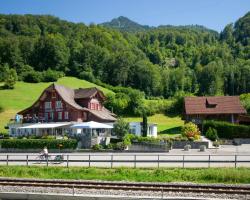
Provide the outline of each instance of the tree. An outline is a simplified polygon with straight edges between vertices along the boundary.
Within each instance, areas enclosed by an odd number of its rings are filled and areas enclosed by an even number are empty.
[[[219,62],[213,61],[211,62],[203,68],[201,74],[199,75],[200,89],[200,94],[207,95],[214,95],[223,94],[224,85],[223,74],[223,67],[222,62]]]
[[[227,25],[226,26],[220,34],[220,38],[221,40],[226,42],[227,43],[232,46],[234,42],[234,38],[233,33],[234,29],[233,31],[233,25],[232,23]]]
[[[147,137],[148,124],[147,121],[147,115],[145,111],[143,114],[143,126],[142,130],[143,134],[142,135],[143,137]]]
[[[69,50],[66,44],[65,38],[60,34],[50,34],[45,36],[41,37],[35,45],[33,55],[32,63],[35,69],[40,71],[47,70],[49,67],[53,70],[61,71],[65,72],[68,71],[67,67],[69,59]]]
[[[114,126],[113,130],[116,135],[120,138],[122,138],[127,134],[129,133],[129,123],[127,123],[124,119],[120,118],[119,118],[114,125]]]
[[[17,74],[15,70],[16,69],[7,69],[5,76],[4,85],[5,88],[8,89],[13,89],[15,84],[18,79]]]

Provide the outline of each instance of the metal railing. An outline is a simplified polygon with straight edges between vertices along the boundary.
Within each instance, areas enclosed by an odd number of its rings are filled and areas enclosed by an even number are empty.
[[[38,155],[32,154],[27,155],[21,154],[16,155],[12,154],[8,154],[4,155],[0,155],[0,164],[9,166],[10,164],[17,165],[26,165],[26,166],[39,163],[40,164],[45,164],[48,166],[55,164],[60,164],[69,167],[70,165],[75,166],[81,166],[82,163],[89,167],[94,166],[98,163],[104,163],[109,164],[105,166],[101,165],[100,167],[108,167],[113,168],[115,164],[120,164],[121,167],[123,163],[124,164],[130,164],[130,167],[139,168],[138,164],[151,164],[151,167],[170,167],[165,164],[177,164],[179,165],[174,167],[183,167],[181,168],[190,167],[200,167],[195,164],[205,164],[205,167],[218,167],[213,164],[224,164],[223,166],[235,167],[236,168],[242,163],[248,164],[247,167],[250,167],[250,155],[192,155],[154,155],[132,154],[124,154],[120,155],[114,154],[109,155],[99,154],[86,154],[82,155],[70,154],[64,154],[62,160],[57,160],[53,159],[59,154],[50,154],[51,159],[47,158],[43,159],[37,159]],[[186,166],[189,164],[194,164],[190,166]]]

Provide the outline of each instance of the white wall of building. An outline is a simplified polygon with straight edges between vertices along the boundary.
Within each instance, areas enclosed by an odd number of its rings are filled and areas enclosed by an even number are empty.
[[[129,123],[130,129],[130,133],[134,134],[138,136],[142,136],[142,127],[141,122],[131,122]],[[147,135],[149,137],[157,137],[157,124],[148,124],[148,128]]]

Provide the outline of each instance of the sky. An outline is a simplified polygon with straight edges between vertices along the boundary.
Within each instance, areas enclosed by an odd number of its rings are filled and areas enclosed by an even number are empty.
[[[71,22],[82,22],[86,24],[94,23],[96,24],[108,21],[119,16],[124,16],[143,25],[155,26],[162,25],[186,25],[197,24],[207,26],[205,27],[219,31],[221,31],[227,24],[235,22],[239,18],[246,14],[250,9],[250,0],[0,0],[0,14],[49,14]]]

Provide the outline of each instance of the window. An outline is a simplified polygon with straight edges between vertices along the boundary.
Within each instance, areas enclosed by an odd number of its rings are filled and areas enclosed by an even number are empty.
[[[50,112],[50,119],[53,120],[54,118],[54,112]]]
[[[64,118],[65,120],[69,119],[69,117],[68,112],[65,112],[64,114]]]
[[[45,120],[48,121],[48,117],[49,119],[48,114],[48,113],[45,113]]]
[[[62,112],[58,112],[58,120],[62,120]]]
[[[93,111],[94,107],[94,103],[90,103],[90,109],[92,109]]]
[[[51,102],[45,102],[45,109],[50,109],[51,107]]]
[[[60,101],[56,101],[56,108],[62,108],[62,102]]]

